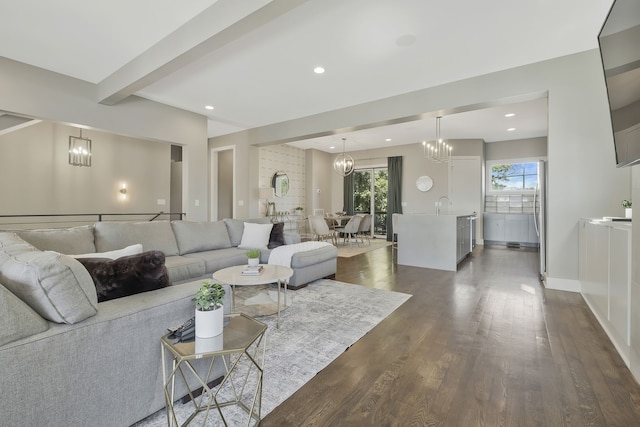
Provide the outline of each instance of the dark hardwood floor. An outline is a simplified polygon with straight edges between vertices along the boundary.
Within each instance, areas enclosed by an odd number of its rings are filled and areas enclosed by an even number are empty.
[[[265,418],[260,426],[640,426],[640,388],[579,294],[543,289],[536,278],[537,253],[503,248],[476,248],[471,258],[463,262],[456,273],[395,265],[388,247],[350,258],[339,258],[336,280],[412,294],[410,299]]]

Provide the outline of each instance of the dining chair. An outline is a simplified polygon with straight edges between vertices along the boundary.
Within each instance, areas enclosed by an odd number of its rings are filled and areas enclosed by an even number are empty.
[[[340,221],[337,216],[336,214],[329,213],[325,213],[325,220],[327,223],[330,229],[334,229],[339,226],[340,226]]]
[[[330,239],[332,244],[337,245],[337,239],[335,231],[330,229],[325,220],[324,216],[318,215],[314,215],[309,217],[310,228],[312,229],[313,236],[313,240],[322,241],[326,241]]]
[[[343,244],[351,243],[352,236],[356,244],[358,243],[355,237],[357,235],[360,223],[362,219],[362,215],[353,215],[344,227],[338,227],[334,230],[338,235],[343,234]]]
[[[371,214],[364,214],[361,219],[357,234],[360,238],[363,245],[365,244],[365,238],[367,243],[367,244],[371,244],[370,237],[371,232],[372,216]]]

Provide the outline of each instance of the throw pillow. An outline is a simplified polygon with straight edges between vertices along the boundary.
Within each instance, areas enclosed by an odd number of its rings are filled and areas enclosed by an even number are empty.
[[[238,247],[242,249],[250,249],[254,248],[259,249],[267,249],[268,244],[271,231],[273,227],[273,224],[261,224],[245,222],[241,243]]]
[[[270,235],[269,242],[267,247],[270,249],[285,245],[284,236],[284,222],[274,223]]]
[[[135,294],[162,288],[168,286],[170,282],[165,264],[165,257],[162,251],[149,251],[139,254],[122,257],[115,260],[96,258],[81,258],[77,260],[83,264],[93,279],[97,294],[98,302],[106,301]]]
[[[134,244],[126,247],[122,249],[110,251],[99,253],[91,253],[75,255],[69,255],[69,256],[77,259],[80,258],[101,258],[116,259],[125,256],[139,254],[143,252],[143,248],[141,244]]]
[[[42,317],[53,322],[73,324],[81,321],[97,313],[97,300],[94,286],[91,277],[78,261],[68,256],[51,252],[41,252],[21,239],[14,233],[0,233],[0,282],[10,291],[28,305]]]

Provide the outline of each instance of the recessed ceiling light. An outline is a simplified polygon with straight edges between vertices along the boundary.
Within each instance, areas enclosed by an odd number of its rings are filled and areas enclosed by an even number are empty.
[[[214,108],[213,106],[209,105],[208,105],[204,107],[206,108],[205,109],[209,110],[213,110]]]
[[[515,116],[515,113],[509,113],[505,114],[505,117],[511,117]]]
[[[509,132],[514,131],[517,129],[515,128],[508,128],[507,131],[511,131]]]
[[[335,146],[330,146],[329,149],[335,149]]]
[[[386,138],[385,140],[386,142],[390,142],[393,140],[390,138]]]
[[[323,74],[325,71],[324,67],[318,66],[313,69],[314,73],[319,74]]]

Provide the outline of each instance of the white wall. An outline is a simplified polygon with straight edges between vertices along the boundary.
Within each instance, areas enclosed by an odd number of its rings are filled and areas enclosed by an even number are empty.
[[[169,144],[159,143],[92,130],[83,131],[83,137],[92,139],[92,167],[73,166],[68,164],[68,137],[79,135],[79,128],[45,121],[34,125],[0,136],[0,170],[2,174],[0,181],[0,194],[2,202],[2,214],[31,214],[114,213],[143,213],[167,211],[170,204],[170,183],[171,165]],[[126,183],[127,189],[126,200],[121,200],[119,190],[122,183]],[[157,199],[165,199],[167,204],[163,206],[157,204]]]
[[[160,142],[168,142],[183,146],[183,196],[184,200],[183,207],[190,220],[206,220],[208,216],[208,179],[207,126],[206,117],[136,97],[130,97],[117,105],[109,106],[96,103],[96,86],[87,82],[61,75],[6,59],[0,57],[0,82],[2,82],[2,96],[0,96],[0,110],[6,111],[65,124],[81,125],[93,129],[131,137]],[[200,205],[196,208],[194,200],[200,200]]]
[[[305,155],[305,150],[286,145],[273,145],[259,148],[259,182],[254,186],[253,193],[253,197],[257,197],[259,188],[264,187],[271,187],[271,181],[274,173],[281,171],[287,174],[289,181],[289,190],[284,197],[274,197],[270,200],[275,203],[276,212],[292,212],[296,207],[305,205],[305,186],[306,178]],[[264,215],[265,209],[264,200],[260,200],[260,216]]]
[[[485,143],[485,158],[487,161],[494,160],[501,160],[525,158],[547,158],[547,137],[540,137],[534,138]]]

